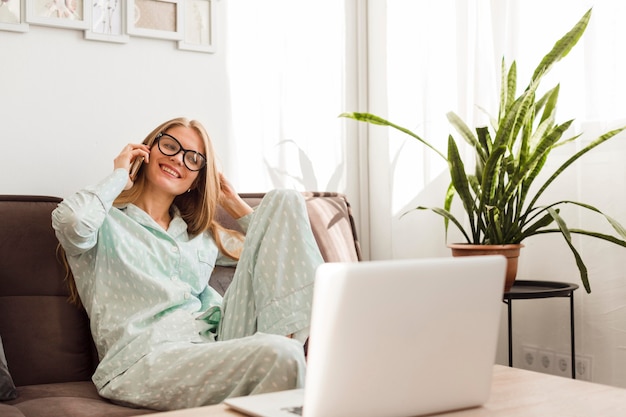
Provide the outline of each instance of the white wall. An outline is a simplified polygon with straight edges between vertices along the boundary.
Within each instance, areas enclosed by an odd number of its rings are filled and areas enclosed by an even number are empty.
[[[0,31],[0,144],[5,151],[2,156],[4,174],[0,183],[0,194],[34,194],[64,196],[98,180],[110,172],[113,159],[126,143],[141,141],[157,124],[174,117],[185,116],[203,121],[213,139],[219,154],[226,156],[229,130],[228,97],[223,40],[223,36],[218,36],[217,53],[211,54],[178,50],[174,41],[132,37],[128,43],[122,44],[84,40],[82,31],[30,25],[29,32],[21,33]],[[223,8],[218,7],[218,31],[223,30]]]

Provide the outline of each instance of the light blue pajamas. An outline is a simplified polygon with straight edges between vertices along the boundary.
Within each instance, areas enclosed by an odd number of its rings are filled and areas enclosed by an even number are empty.
[[[239,220],[247,234],[233,281],[223,298],[207,284],[215,265],[232,262],[220,253],[212,237],[207,232],[190,238],[184,220],[176,213],[166,231],[144,212],[132,204],[113,208],[113,202],[125,186],[128,173],[120,168],[96,186],[89,187],[64,200],[52,214],[53,227],[67,255],[81,299],[90,318],[92,334],[101,359],[93,379],[101,395],[123,404],[165,410],[184,408],[217,403],[228,397],[295,388],[303,385],[305,369],[302,341],[308,334],[315,267],[323,261],[311,231],[303,199],[298,192],[282,190],[268,193],[255,212]],[[231,250],[239,241],[225,237],[224,243]],[[300,341],[288,339],[284,335],[296,333]]]

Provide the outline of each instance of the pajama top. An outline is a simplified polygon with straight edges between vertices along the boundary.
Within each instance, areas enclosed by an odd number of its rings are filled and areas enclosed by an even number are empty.
[[[219,323],[222,298],[208,283],[215,265],[235,265],[234,261],[221,254],[211,235],[205,232],[191,238],[187,232],[187,225],[178,213],[174,215],[167,231],[160,226],[146,213],[132,204],[113,208],[113,202],[127,184],[128,172],[123,169],[117,169],[100,183],[85,189],[64,200],[52,214],[53,226],[71,267],[80,297],[90,319],[92,333],[101,361],[93,377],[94,384],[100,389],[158,346],[172,342],[200,343],[215,340],[215,331]],[[241,242],[225,233],[222,243],[229,249],[235,249]],[[247,228],[253,213],[238,220],[243,229]]]

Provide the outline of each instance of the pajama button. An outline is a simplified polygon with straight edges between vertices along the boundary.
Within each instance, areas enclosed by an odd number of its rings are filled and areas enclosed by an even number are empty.
[[[174,246],[171,248],[172,253],[173,252],[174,253],[178,253],[178,247]]]
[[[185,299],[189,299],[191,295],[189,294],[191,293],[185,293],[184,296]]]

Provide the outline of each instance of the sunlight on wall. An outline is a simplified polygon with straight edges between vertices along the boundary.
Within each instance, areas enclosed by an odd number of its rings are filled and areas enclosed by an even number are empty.
[[[389,119],[415,132],[445,154],[448,132],[445,115],[458,98],[456,78],[456,32],[453,28],[455,19],[452,6],[453,1],[419,2],[388,2],[387,15],[387,79]],[[447,168],[444,160],[415,140],[397,131],[390,131],[389,148],[393,172],[399,175],[393,178],[392,209],[394,213],[400,211],[438,175]]]

